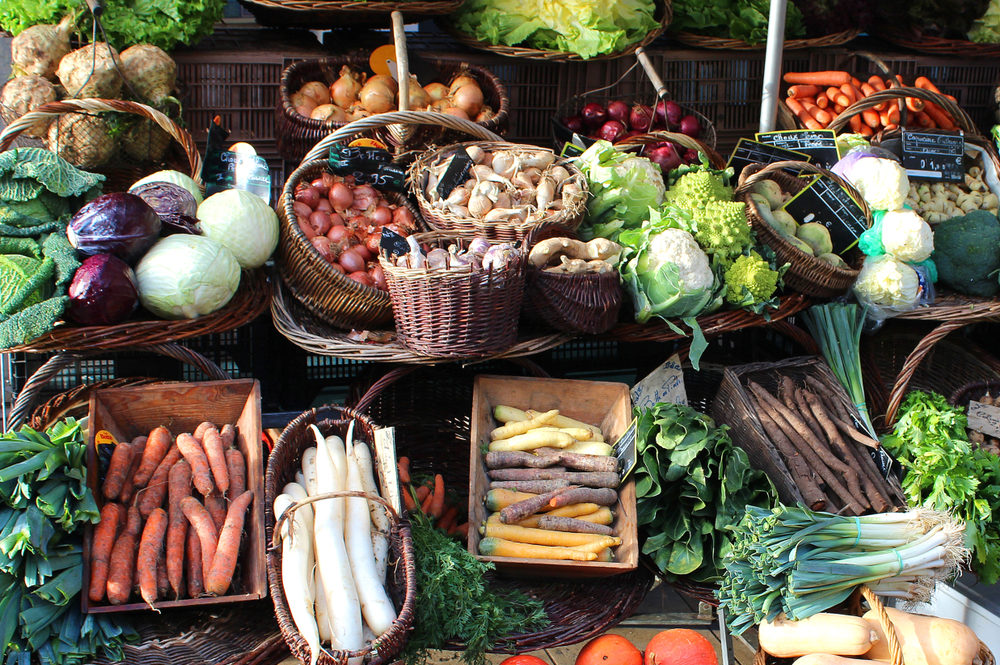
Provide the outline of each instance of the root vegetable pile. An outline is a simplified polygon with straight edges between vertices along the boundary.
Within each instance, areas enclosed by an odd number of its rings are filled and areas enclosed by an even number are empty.
[[[478,529],[483,536],[478,552],[482,555],[582,561],[614,561],[613,549],[622,543],[612,527],[615,518],[613,510],[618,500],[618,464],[599,427],[563,416],[556,410],[539,412],[500,405],[494,409],[494,416],[501,425],[491,432],[489,448],[484,458],[490,483],[484,500],[490,515]]]
[[[153,609],[158,601],[194,598],[204,594],[225,595],[231,588],[240,551],[246,514],[254,499],[254,492],[245,490],[248,470],[243,454],[233,446],[236,432],[232,425],[225,425],[221,431],[213,424],[205,421],[193,434],[183,432],[175,437],[163,426],[155,428],[149,434],[115,446],[100,490],[106,501],[91,545],[89,598],[92,603],[124,604],[137,595]],[[219,523],[215,521],[212,510],[222,511]]]
[[[996,194],[992,192],[986,180],[986,173],[980,164],[970,164],[966,169],[963,183],[919,182],[911,179],[905,203],[929,223],[934,224],[978,210],[985,210],[996,215],[1000,206],[1000,200]]]
[[[376,258],[379,251],[382,229],[387,228],[405,237],[416,230],[413,214],[405,205],[391,203],[370,184],[356,184],[353,176],[340,176],[324,173],[310,183],[300,185],[295,194],[294,208],[299,227],[322,257],[337,270],[355,281],[366,286],[387,290],[384,273]]]

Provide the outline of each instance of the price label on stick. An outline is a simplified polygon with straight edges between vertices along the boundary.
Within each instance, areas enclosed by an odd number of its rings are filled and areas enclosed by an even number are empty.
[[[901,160],[908,176],[928,180],[937,180],[949,182],[963,182],[965,173],[964,166],[965,143],[963,134],[959,131],[932,130],[918,131],[903,130],[901,137]]]
[[[808,162],[812,159],[810,155],[796,150],[789,150],[778,146],[751,140],[742,137],[738,142],[736,147],[731,155],[727,165],[734,169],[734,177],[738,179],[744,168],[752,164],[768,164],[780,161],[801,161]]]
[[[812,158],[810,162],[826,168],[832,167],[840,158],[834,131],[822,129],[820,130],[790,130],[759,133],[755,136],[758,142],[806,154]]]
[[[967,414],[968,424],[969,428],[991,437],[1000,438],[1000,408],[992,405],[988,405],[977,401],[971,401],[968,407]]]
[[[623,482],[636,466],[637,462],[637,439],[638,419],[636,418],[631,423],[629,427],[613,445],[613,453],[618,460],[618,464],[620,479]]]
[[[834,253],[841,253],[856,243],[861,235],[869,226],[863,210],[845,190],[827,177],[815,177],[813,182],[785,204],[783,209],[801,224],[812,222],[817,222],[826,226],[830,233]]]

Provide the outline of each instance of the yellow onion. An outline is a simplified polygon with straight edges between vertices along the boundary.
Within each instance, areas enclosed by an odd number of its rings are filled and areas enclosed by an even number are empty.
[[[469,116],[466,112],[459,108],[455,107],[449,107],[444,110],[444,113],[455,116],[461,118],[465,120],[470,120]]]
[[[340,69],[340,77],[330,86],[329,91],[331,97],[334,104],[346,109],[358,100],[359,93],[362,89],[362,80],[361,75],[353,71],[346,65]]]
[[[347,122],[347,116],[344,110],[338,106],[333,104],[324,104],[318,106],[311,112],[310,117],[323,122]]]
[[[475,118],[475,122],[480,123],[485,123],[493,119],[496,115],[492,108],[488,106],[483,106],[480,112]]]
[[[359,97],[361,105],[365,110],[373,114],[389,112],[394,109],[394,95],[384,82],[369,80],[361,90]]]
[[[449,95],[454,95],[457,90],[462,87],[468,85],[474,85],[478,87],[478,83],[475,78],[474,78],[466,73],[464,74],[460,74],[453,79],[449,87]]]
[[[311,81],[306,83],[300,88],[298,92],[312,100],[316,106],[329,104],[331,100],[331,96],[329,91],[324,83],[319,81]]]
[[[347,112],[347,120],[351,122],[370,116],[371,114],[362,107],[360,103],[356,103],[350,107]]]
[[[316,107],[318,104],[310,97],[301,92],[297,92],[291,96],[290,101],[298,114],[308,117]]]
[[[448,96],[449,92],[449,88],[443,84],[434,82],[423,87],[432,102],[437,102]]]
[[[483,94],[480,88],[475,84],[471,84],[460,87],[452,93],[450,99],[453,106],[462,110],[470,117],[476,117],[482,109],[484,101]]]
[[[409,108],[417,110],[425,108],[432,102],[427,92],[419,84],[415,76],[411,75],[409,90]]]
[[[451,102],[447,99],[442,99],[431,103],[429,110],[442,113],[446,111],[446,109],[451,108]]]
[[[378,81],[387,88],[388,88],[393,95],[398,94],[398,83],[392,76],[385,74],[378,74],[368,78],[368,83]]]

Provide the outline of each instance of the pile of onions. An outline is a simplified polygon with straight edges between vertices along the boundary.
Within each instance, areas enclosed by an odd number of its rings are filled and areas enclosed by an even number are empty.
[[[374,114],[389,112],[398,108],[398,83],[390,76],[382,74],[368,77],[346,65],[341,68],[338,79],[329,85],[321,81],[307,81],[291,97],[291,103],[299,115],[327,122],[349,122]],[[415,76],[411,74],[408,109],[441,112],[477,122],[486,122],[495,115],[495,111],[485,104],[485,97],[477,80],[466,70],[462,70],[446,85],[437,81],[421,87]]]
[[[416,231],[415,219],[407,207],[390,203],[372,185],[356,183],[353,176],[340,176],[324,173],[311,182],[302,184],[297,188],[293,205],[299,227],[322,257],[337,270],[349,278],[367,286],[387,290],[385,276],[377,260],[383,226],[405,237]]]

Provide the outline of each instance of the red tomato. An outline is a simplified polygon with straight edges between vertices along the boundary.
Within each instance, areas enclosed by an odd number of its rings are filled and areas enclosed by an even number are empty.
[[[537,657],[529,655],[516,655],[502,661],[501,665],[549,665],[546,661]]]

